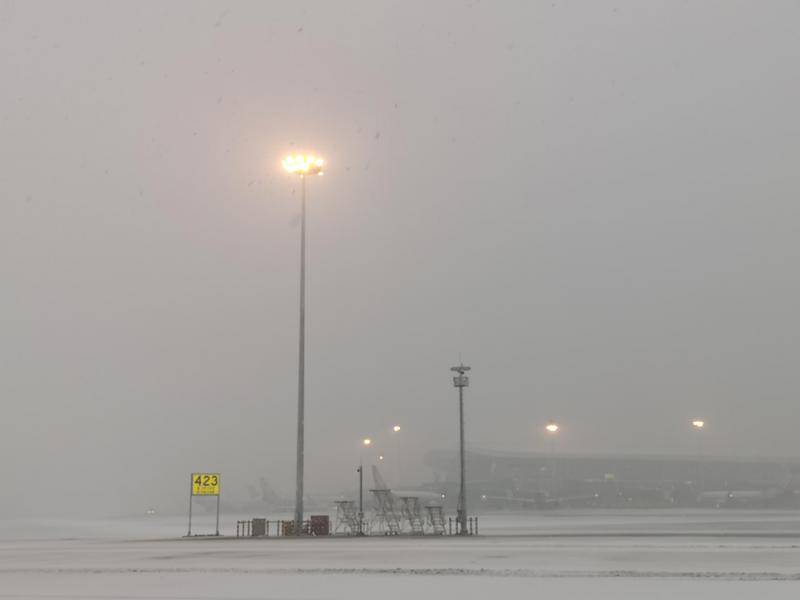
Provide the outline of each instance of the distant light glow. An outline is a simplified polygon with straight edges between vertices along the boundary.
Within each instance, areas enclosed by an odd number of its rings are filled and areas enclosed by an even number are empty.
[[[378,458],[379,461],[383,461],[384,460],[384,456],[383,455],[379,455]]]
[[[400,431],[401,429],[402,428],[398,425],[394,425],[393,427],[393,431],[396,433]]]
[[[301,176],[310,175],[323,175],[323,167],[325,163],[324,159],[317,157],[312,154],[306,155],[302,154],[293,155],[288,155],[282,162],[283,168],[288,172],[292,174],[297,174]]]
[[[557,423],[551,422],[545,426],[546,431],[552,434],[554,434],[558,432],[560,428],[560,427]]]
[[[363,441],[363,445],[365,446],[369,446],[372,444],[372,440],[369,438],[365,438]]]
[[[696,419],[692,421],[692,425],[697,429],[703,429],[705,426],[705,421],[698,419]]]

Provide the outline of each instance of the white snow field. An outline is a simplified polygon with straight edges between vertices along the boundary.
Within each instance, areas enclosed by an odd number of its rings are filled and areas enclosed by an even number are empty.
[[[482,515],[481,536],[470,538],[330,538],[290,539],[180,538],[185,532],[183,519],[165,518],[81,522],[47,521],[0,522],[0,598],[75,599],[190,599],[403,598],[501,598],[542,596],[554,598],[800,598],[800,513],[772,511],[630,511],[590,512],[554,511],[547,513]],[[224,517],[224,533],[229,533],[235,518]],[[199,531],[211,524],[203,519],[196,524]]]

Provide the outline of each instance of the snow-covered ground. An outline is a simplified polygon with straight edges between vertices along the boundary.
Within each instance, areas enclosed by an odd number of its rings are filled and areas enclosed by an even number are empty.
[[[383,598],[517,597],[547,594],[555,598],[751,598],[795,598],[800,596],[800,513],[741,511],[635,511],[585,512],[556,511],[545,513],[482,515],[481,536],[473,538],[265,539],[181,539],[186,527],[184,519],[162,518],[75,522],[53,520],[0,522],[0,598],[146,598],[150,599],[355,598],[379,596]],[[223,532],[230,533],[236,517],[223,517]],[[198,530],[212,524],[205,519],[196,523]]]

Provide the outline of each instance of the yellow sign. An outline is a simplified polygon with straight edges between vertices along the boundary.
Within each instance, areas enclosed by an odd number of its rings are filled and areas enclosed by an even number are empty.
[[[220,492],[220,477],[219,473],[192,473],[192,496],[219,496]]]

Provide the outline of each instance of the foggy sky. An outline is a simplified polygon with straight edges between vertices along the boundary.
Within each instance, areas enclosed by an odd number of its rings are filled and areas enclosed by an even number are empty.
[[[263,474],[286,495],[293,493],[299,243],[297,188],[279,167],[286,151],[311,150],[328,158],[328,173],[309,183],[309,288],[306,486],[311,493],[346,488],[366,434],[389,454],[389,426],[401,423],[404,471],[430,477],[421,460],[427,449],[456,447],[456,398],[448,369],[461,358],[474,368],[467,398],[468,441],[473,447],[537,451],[545,447],[541,427],[550,418],[563,424],[556,448],[563,452],[692,453],[695,447],[689,420],[706,419],[705,452],[735,456],[800,455],[796,402],[800,381],[798,151],[800,147],[800,3],[765,1],[277,2],[26,2],[0,1],[0,444],[3,514],[139,511],[150,505],[182,508],[189,470],[221,470],[231,490]]]

